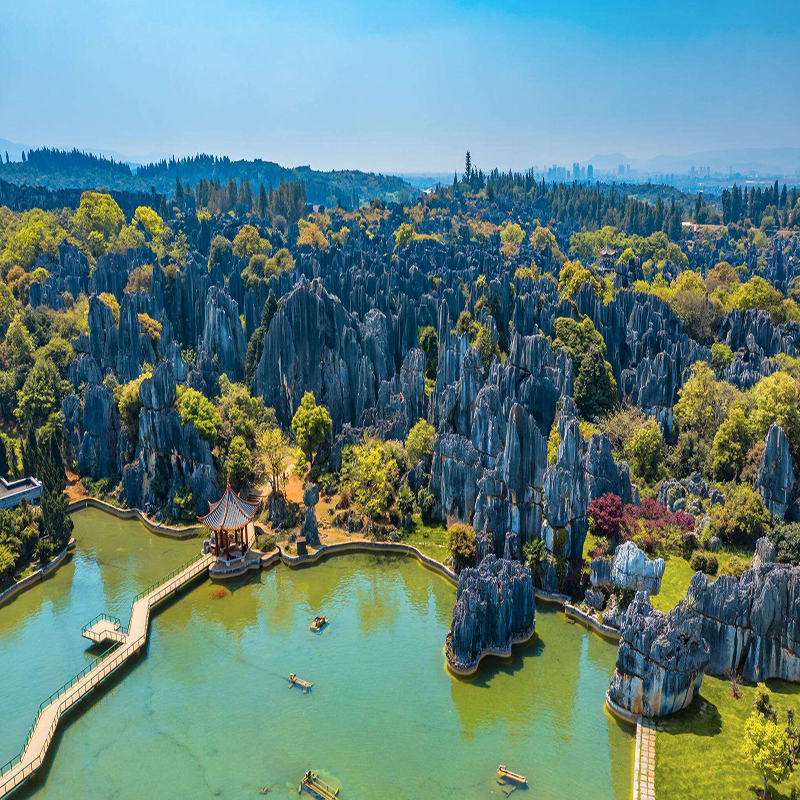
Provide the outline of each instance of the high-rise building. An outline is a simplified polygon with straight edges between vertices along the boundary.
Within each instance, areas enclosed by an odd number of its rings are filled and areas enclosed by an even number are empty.
[[[579,162],[573,162],[572,171],[573,180],[578,181],[580,180],[580,167]]]
[[[618,173],[620,176],[624,176],[625,168],[623,164],[618,165]]]
[[[589,164],[587,167],[586,173],[587,181],[592,183],[593,179],[593,165]]]

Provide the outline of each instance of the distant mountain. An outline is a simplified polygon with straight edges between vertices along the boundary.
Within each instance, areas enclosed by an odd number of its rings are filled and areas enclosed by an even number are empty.
[[[4,162],[5,160],[5,154],[8,153],[9,157],[12,161],[21,161],[21,157],[22,151],[30,149],[27,145],[17,143],[0,138],[0,156]]]
[[[218,181],[224,185],[230,176],[239,184],[247,180],[256,193],[263,182],[266,188],[284,182],[305,182],[307,202],[332,206],[340,202],[348,208],[354,203],[379,197],[385,200],[401,200],[418,193],[418,189],[399,177],[349,170],[318,171],[306,166],[290,168],[259,159],[251,161],[205,155],[165,160],[132,168],[118,154],[105,156],[83,152],[41,148],[33,151],[26,149],[28,160],[0,164],[0,178],[16,185],[43,186],[50,189],[99,189],[133,191],[149,191],[153,186],[157,192],[170,196],[174,195],[177,178],[193,188],[201,180]]]
[[[453,173],[431,172],[426,173],[395,173],[397,177],[401,178],[413,186],[422,190],[430,188],[439,183],[446,185],[452,184],[453,178]]]

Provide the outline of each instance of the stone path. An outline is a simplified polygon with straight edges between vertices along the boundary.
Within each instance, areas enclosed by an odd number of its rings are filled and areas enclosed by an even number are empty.
[[[26,781],[43,763],[60,719],[64,712],[100,683],[145,645],[148,636],[151,607],[208,569],[215,558],[209,554],[199,557],[191,563],[171,574],[134,602],[127,633],[120,639],[121,644],[108,655],[102,658],[84,673],[80,673],[56,696],[43,704],[33,726],[19,761],[6,767],[0,776],[0,798],[4,797]]]
[[[654,780],[655,774],[655,743],[656,731],[654,722],[640,717],[637,724],[634,772],[633,800],[654,800],[655,796]]]

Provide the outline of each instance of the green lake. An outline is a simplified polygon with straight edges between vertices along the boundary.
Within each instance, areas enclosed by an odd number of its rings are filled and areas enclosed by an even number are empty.
[[[200,582],[154,616],[147,654],[80,705],[60,731],[49,763],[27,793],[42,798],[245,797],[296,797],[300,777],[310,768],[341,789],[341,798],[504,798],[494,774],[499,762],[528,777],[531,797],[541,800],[570,797],[625,798],[632,794],[633,730],[619,725],[603,709],[604,694],[614,667],[616,647],[540,604],[537,608],[537,637],[507,660],[484,662],[476,680],[453,678],[444,667],[443,643],[452,612],[454,588],[442,578],[403,556],[348,555],[295,571],[280,565],[225,586],[225,597],[213,596],[220,583]],[[89,661],[81,626],[102,610],[127,620],[133,595],[198,552],[199,540],[177,541],[153,535],[138,523],[121,521],[93,509],[74,515],[77,546],[71,560],[51,578],[0,609],[0,761],[19,752],[40,701]],[[287,685],[289,671],[315,683],[308,695]],[[321,634],[309,631],[309,620],[319,612],[332,621]]]

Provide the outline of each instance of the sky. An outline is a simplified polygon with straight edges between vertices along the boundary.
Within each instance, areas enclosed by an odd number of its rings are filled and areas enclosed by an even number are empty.
[[[800,2],[784,0],[768,3],[673,0],[669,2],[570,0],[540,2],[425,0],[366,2],[323,0],[158,0],[24,0],[0,0],[0,137],[25,144],[113,150],[139,161],[155,155],[205,152],[237,158],[259,157],[289,166],[308,164],[317,169],[354,168],[386,172],[448,171],[461,168],[467,148],[476,167],[509,169],[587,161],[595,154],[621,152],[632,160],[730,147],[800,146]]]

